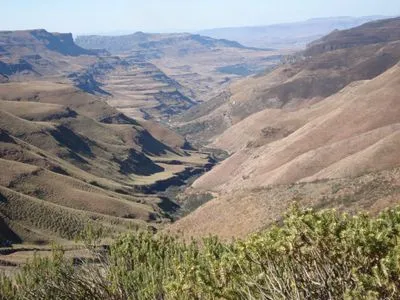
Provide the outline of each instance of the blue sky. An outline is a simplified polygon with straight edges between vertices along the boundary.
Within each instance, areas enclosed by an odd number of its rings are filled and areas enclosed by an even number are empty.
[[[122,31],[149,31],[153,32],[182,31],[191,31],[210,28],[238,26],[265,25],[269,24],[304,20],[309,18],[335,16],[400,15],[400,4],[398,0],[255,0],[115,0],[0,0],[0,30],[10,30],[40,28],[44,28],[50,31],[81,33],[102,33]]]

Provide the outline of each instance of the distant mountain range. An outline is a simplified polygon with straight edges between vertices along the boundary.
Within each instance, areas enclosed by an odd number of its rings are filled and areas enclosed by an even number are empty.
[[[336,29],[341,30],[351,28],[373,20],[382,19],[387,18],[383,16],[366,16],[362,17],[339,17],[315,18],[300,22],[276,24],[264,26],[236,27],[218,28],[199,31],[199,34],[221,39],[227,39],[236,41],[248,47],[269,48],[302,48],[312,41],[325,35]]]
[[[206,51],[212,48],[221,47],[246,48],[246,47],[237,42],[224,39],[216,39],[197,34],[181,33],[175,33],[155,34],[149,33],[137,32],[132,34],[115,36],[90,35],[86,36],[78,36],[76,39],[76,43],[82,47],[88,49],[105,49],[115,54],[140,52],[144,55],[150,56],[150,57],[162,55],[162,50],[166,51],[168,49],[175,48],[177,52],[183,55],[190,49],[196,49]]]
[[[281,56],[280,52],[244,46],[237,42],[224,39],[217,39],[198,34],[182,33],[149,33],[137,32],[129,35],[111,36],[92,35],[86,36],[78,36],[75,41],[81,47],[87,49],[104,49],[114,55],[118,55],[139,62],[145,61],[154,64],[168,76],[183,86],[191,90],[188,96],[196,100],[206,101],[210,98],[233,79],[262,72],[280,62]]]

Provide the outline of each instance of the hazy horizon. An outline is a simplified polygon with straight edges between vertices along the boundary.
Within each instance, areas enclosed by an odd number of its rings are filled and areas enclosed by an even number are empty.
[[[339,17],[345,16],[352,17],[372,16],[376,15],[389,16],[400,15],[400,8],[397,1],[391,0],[361,0],[325,2],[322,6],[320,1],[314,0],[299,1],[295,0],[284,0],[277,3],[271,1],[249,0],[245,2],[241,0],[205,0],[201,1],[187,0],[171,0],[165,1],[157,0],[139,1],[117,0],[111,1],[101,0],[95,1],[91,0],[82,2],[75,0],[60,3],[48,0],[44,0],[39,3],[27,0],[20,0],[9,2],[1,0],[0,7],[3,13],[1,22],[0,30],[17,30],[41,28],[55,32],[72,32],[75,36],[81,34],[124,34],[137,31],[154,32],[191,32],[216,28],[263,26],[281,23],[289,23],[303,21],[316,18]]]
[[[318,17],[301,20],[289,22],[282,22],[267,24],[250,25],[234,26],[212,27],[207,28],[203,28],[192,30],[179,29],[167,31],[149,31],[137,30],[123,29],[110,31],[100,32],[84,32],[76,34],[75,36],[80,35],[105,35],[103,36],[111,35],[115,36],[122,35],[126,35],[133,34],[137,32],[156,33],[181,33],[185,32],[190,33],[199,33],[208,31],[221,29],[242,28],[252,28],[272,26],[278,25],[293,24],[311,21],[321,19],[326,19],[326,20],[330,19],[351,18],[371,18],[375,17],[378,19],[382,18],[386,18],[397,17],[395,16],[371,15],[366,16],[334,16]]]

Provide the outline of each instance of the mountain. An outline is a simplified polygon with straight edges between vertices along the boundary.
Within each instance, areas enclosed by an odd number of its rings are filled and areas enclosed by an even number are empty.
[[[204,30],[198,33],[215,38],[232,40],[237,41],[242,44],[249,47],[268,48],[303,48],[312,41],[329,33],[334,30],[339,30],[348,29],[370,21],[386,18],[382,16],[367,16],[365,17],[340,17],[318,18],[311,19],[306,21],[290,23],[276,24],[264,26],[242,27],[219,28]]]
[[[105,49],[114,54],[119,54],[124,53],[131,54],[146,58],[158,58],[164,55],[174,55],[183,56],[190,51],[204,52],[221,47],[226,47],[244,49],[245,47],[237,42],[221,39],[214,39],[209,37],[196,34],[182,33],[166,34],[156,34],[137,32],[129,35],[109,36],[100,36],[96,35],[86,36],[78,36],[75,41],[80,46],[87,49]]]
[[[114,230],[118,232],[133,226],[145,226],[145,222],[156,223],[168,222],[166,200],[154,194],[168,181],[178,182],[193,172],[198,172],[208,163],[207,156],[184,150],[186,146],[185,140],[158,125],[148,123],[142,124],[125,116],[94,96],[85,93],[65,84],[59,83],[30,81],[22,83],[5,83],[0,86],[0,126],[1,132],[0,159],[3,170],[0,186],[2,201],[0,208],[2,218],[22,241],[29,242],[48,241],[54,239],[70,239],[92,219],[94,226],[107,226],[110,235]],[[56,214],[53,224],[47,218]]]
[[[0,67],[0,73],[4,76],[9,76],[17,77],[20,75],[37,77],[47,75],[56,75],[63,71],[70,72],[76,70],[75,62],[80,62],[80,64],[89,64],[95,61],[97,52],[84,49],[75,44],[71,34],[50,33],[42,29],[38,30],[10,31],[0,31],[0,52],[1,56]],[[65,62],[64,57],[68,57],[69,63]]]
[[[400,21],[399,18],[391,18],[393,19],[379,20],[370,22],[355,28],[348,30],[339,31],[337,30],[322,38],[311,43],[307,48],[304,55],[308,56],[330,51],[335,50],[380,43],[385,42],[392,42],[400,40],[400,33],[398,29],[400,25]]]
[[[3,171],[0,176],[0,217],[1,239],[6,238],[14,243],[46,244],[52,241],[67,243],[76,238],[91,224],[95,230],[101,230],[108,239],[118,233],[137,228],[155,229],[171,221],[171,215],[180,206],[160,193],[172,185],[184,185],[187,179],[208,169],[213,164],[207,153],[200,153],[192,149],[184,138],[153,121],[133,118],[111,106],[121,95],[116,88],[125,84],[133,87],[132,80],[138,84],[135,91],[144,90],[145,84],[154,85],[145,87],[154,94],[154,101],[143,99],[142,107],[137,103],[137,109],[149,114],[153,117],[172,114],[193,104],[191,100],[179,92],[182,87],[153,65],[109,55],[103,51],[86,50],[76,45],[69,34],[56,34],[41,30],[0,32],[2,54],[0,61],[2,80],[0,84],[0,164]],[[134,78],[119,78],[125,69],[138,75]]]
[[[214,96],[232,81],[242,77],[261,72],[278,64],[285,51],[276,51],[246,47],[236,42],[223,39],[214,39],[206,36],[186,33],[160,34],[153,34],[138,32],[133,34],[120,36],[78,36],[75,41],[79,46],[89,49],[105,49],[115,55],[119,55],[134,61],[151,63],[161,70],[164,74],[187,89],[185,95],[198,102],[206,101]]]
[[[287,109],[295,109],[310,105],[338,92],[352,82],[371,79],[384,72],[397,63],[400,58],[400,40],[394,40],[395,33],[398,26],[399,18],[380,21],[371,25],[380,24],[381,32],[381,39],[377,41],[374,37],[376,33],[364,25],[350,30],[350,32],[364,31],[360,39],[364,40],[363,44],[355,44],[354,47],[349,46],[345,39],[349,31],[343,31],[333,34],[338,36],[343,35],[343,41],[340,45],[340,38],[334,49],[328,51],[316,52],[314,56],[309,54],[320,42],[312,43],[309,48],[302,52],[287,58],[288,63],[281,66],[263,75],[256,76],[239,81],[233,84],[225,91],[211,100],[189,110],[177,119],[175,124],[181,133],[186,135],[193,140],[208,140],[222,133],[228,128],[249,116],[266,108]],[[368,29],[363,31],[363,27]]]
[[[68,56],[91,55],[96,55],[96,51],[87,50],[82,48],[75,44],[71,33],[50,33],[43,29],[39,29],[37,30],[7,31],[0,31],[0,43],[2,54],[8,54],[18,52],[23,53],[28,55],[33,53],[51,51]]]
[[[169,77],[153,64],[130,58],[121,58],[117,56],[111,56],[106,50],[90,50],[84,49],[75,44],[71,34],[51,33],[41,30],[7,31],[0,32],[0,82],[30,80],[43,80],[58,81],[72,84],[84,91],[109,98],[109,103],[125,112],[131,117],[150,118],[160,119],[187,109],[195,104],[191,98],[191,91],[187,89]],[[133,94],[130,99],[126,94]],[[131,84],[133,78],[135,85]],[[124,91],[120,92],[122,86]]]
[[[295,111],[285,111],[280,112],[275,109],[268,109],[247,118],[228,129],[215,144],[222,146],[227,140],[230,145],[237,143],[234,147],[227,148],[235,153],[223,163],[194,183],[194,187],[207,188],[235,189],[241,186],[252,187],[296,182],[307,179],[312,181],[318,179],[355,176],[368,171],[383,169],[400,164],[400,158],[397,154],[398,127],[397,123],[400,111],[397,95],[400,76],[400,66],[396,65],[379,76],[367,81],[358,81],[317,103]],[[243,137],[249,129],[256,127],[260,128],[256,135]]]
[[[222,118],[228,119],[225,125],[214,131],[211,146],[227,150],[231,156],[194,182],[189,194],[212,194],[215,198],[173,226],[170,230],[181,230],[194,235],[220,234],[227,238],[233,235],[244,235],[276,221],[294,199],[304,206],[334,207],[344,210],[361,210],[377,211],[382,207],[396,205],[399,199],[400,135],[399,119],[400,115],[399,89],[400,85],[400,41],[398,37],[400,30],[400,17],[366,24],[349,30],[335,32],[310,45],[302,54],[298,54],[292,61],[263,76],[247,79],[232,86],[227,94],[213,101],[214,108],[205,107],[189,113],[186,117],[200,119],[184,126],[204,130],[203,136],[208,136]],[[208,130],[200,127],[210,121]]]

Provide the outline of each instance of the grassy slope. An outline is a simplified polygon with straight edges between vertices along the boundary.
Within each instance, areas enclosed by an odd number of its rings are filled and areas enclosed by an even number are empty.
[[[290,183],[303,180],[310,180],[351,176],[356,176],[364,172],[384,169],[400,165],[397,149],[399,138],[399,131],[398,120],[400,113],[400,108],[397,97],[400,77],[400,66],[396,65],[378,77],[346,89],[320,102],[302,110],[296,120],[297,114],[293,113],[293,121],[299,121],[296,128],[289,128],[294,124],[288,121],[289,126],[285,128],[285,118],[279,125],[279,113],[277,118],[263,121],[268,129],[268,122],[275,123],[276,128],[290,131],[289,135],[270,141],[255,140],[255,145],[249,145],[240,149],[220,165],[194,183],[195,188],[227,190],[234,189],[246,186],[251,187]],[[235,171],[227,174],[230,169]]]
[[[184,166],[196,166],[190,162],[191,154],[181,150],[185,143],[184,139],[147,121],[144,128],[134,120],[128,118],[117,111],[98,98],[81,92],[67,85],[42,81],[34,81],[22,83],[8,83],[0,87],[0,121],[1,134],[0,143],[0,165],[5,170],[0,177],[0,184],[6,191],[4,195],[7,205],[3,206],[3,220],[10,230],[16,232],[24,242],[34,242],[73,237],[81,226],[93,219],[99,224],[112,228],[116,224],[122,223],[118,230],[128,229],[130,224],[144,226],[147,221],[155,226],[169,220],[159,206],[163,200],[155,195],[143,195],[134,187],[144,182],[150,186],[161,178],[165,179],[176,176],[181,170],[174,170],[174,165],[158,163],[157,160],[163,161],[184,160]],[[28,210],[33,200],[45,206],[45,211],[39,212],[41,221],[24,224],[24,219],[30,215]],[[51,222],[52,209],[69,211],[72,217],[76,212],[76,217],[66,218],[65,222]],[[193,154],[193,160],[200,160],[200,166],[209,160],[202,155]],[[14,199],[21,199],[25,203],[19,215]],[[163,139],[159,142],[146,128]],[[32,234],[23,234],[29,227]]]
[[[213,189],[220,191],[220,196],[206,204],[193,213],[174,224],[172,228],[185,231],[189,235],[205,235],[209,233],[216,233],[222,236],[244,235],[261,228],[280,216],[291,200],[299,200],[302,205],[339,207],[345,209],[362,209],[375,211],[398,203],[400,197],[398,193],[399,179],[398,170],[386,171],[399,166],[399,112],[398,91],[400,76],[400,66],[395,66],[381,75],[371,80],[354,85],[306,109],[298,115],[291,113],[282,117],[282,112],[278,112],[276,120],[270,119],[264,123],[273,122],[278,126],[299,126],[292,133],[285,137],[269,140],[265,138],[252,141],[218,166],[197,180],[193,186],[199,191]],[[257,119],[277,112],[266,111],[249,119],[249,126],[256,123]],[[240,128],[236,132],[234,126],[230,134],[240,135]]]
[[[214,199],[205,204],[187,216],[168,226],[166,230],[176,233],[181,232],[188,238],[192,236],[196,238],[215,235],[228,240],[234,237],[243,237],[269,226],[280,219],[283,214],[293,202],[297,202],[300,206],[320,208],[335,208],[341,211],[357,212],[362,211],[368,211],[374,214],[385,208],[397,205],[400,200],[400,169],[395,169],[365,174],[355,178],[343,178],[285,185],[276,185],[263,188],[245,189],[220,195],[214,195]],[[193,191],[195,196],[199,191]]]
[[[343,207],[342,202],[336,202],[336,188],[330,188],[330,184],[344,180],[348,185],[343,202],[350,202],[345,209],[361,208],[372,211],[398,202],[398,171],[393,171],[387,182],[380,183],[381,173],[400,166],[398,151],[400,143],[399,126],[400,107],[398,99],[400,78],[398,26],[386,27],[379,22],[366,26],[377,27],[372,31],[356,28],[352,36],[352,30],[332,34],[332,38],[322,39],[323,47],[313,52],[312,56],[285,65],[266,75],[248,79],[231,87],[230,99],[210,112],[207,107],[188,114],[189,119],[182,118],[195,128],[198,120],[209,125],[201,128],[207,134],[214,130],[226,130],[210,145],[230,151],[232,155],[212,170],[195,181],[193,193],[200,194],[215,191],[215,198],[171,227],[198,236],[215,233],[225,237],[247,234],[262,227],[281,215],[288,203],[299,196],[294,191],[300,193],[300,201],[306,205],[318,205],[326,197],[328,205]],[[366,204],[357,195],[359,189],[371,192],[371,202]],[[372,178],[371,189],[364,185],[360,178]],[[354,45],[347,42],[354,35],[358,36]],[[392,22],[399,23],[398,17]]]
[[[313,51],[310,56],[300,53],[297,58],[289,59],[287,63],[266,74],[244,79],[230,85],[228,94],[223,93],[199,107],[192,108],[177,121],[176,125],[180,131],[188,134],[190,139],[207,141],[220,134],[228,128],[253,114],[268,108],[295,110],[307,106],[336,93],[352,82],[371,79],[381,74],[396,64],[400,58],[400,43],[397,38],[397,28],[395,24],[391,27],[378,26],[376,32],[365,29],[353,29],[333,34],[334,51],[330,51],[328,40],[325,51]],[[354,44],[348,42],[348,37],[353,35],[357,35]],[[398,24],[399,17],[393,23]],[[375,38],[378,34],[380,39]]]

